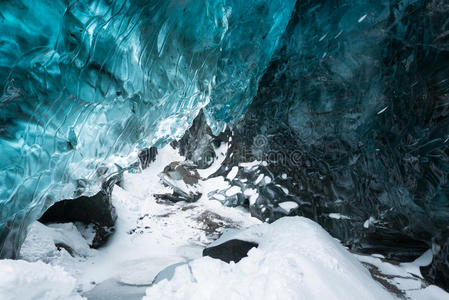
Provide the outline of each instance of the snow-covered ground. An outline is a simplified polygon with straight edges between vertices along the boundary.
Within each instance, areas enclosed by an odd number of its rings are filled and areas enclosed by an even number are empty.
[[[389,299],[437,300],[449,299],[449,294],[434,286],[426,286],[420,277],[418,265],[425,263],[426,256],[413,263],[394,265],[379,257],[354,255],[332,238],[316,223],[300,217],[283,218],[272,224],[261,223],[242,208],[225,207],[220,202],[208,199],[209,192],[219,189],[233,191],[230,182],[236,175],[235,169],[231,169],[226,177],[204,179],[219,169],[228,145],[224,143],[217,150],[218,160],[208,169],[198,171],[202,178],[196,187],[202,196],[196,203],[160,201],[153,195],[173,192],[170,188],[162,184],[159,175],[170,162],[185,160],[175,150],[168,146],[160,150],[155,162],[140,173],[125,173],[121,187],[115,186],[112,199],[118,215],[116,230],[106,246],[98,250],[91,249],[92,229],[79,224],[54,224],[46,226],[37,222],[33,224],[21,251],[23,261],[0,260],[0,300],[27,299],[81,299],[85,297],[92,300],[135,299],[259,299]],[[203,248],[210,244],[217,245],[231,238],[238,238],[258,243],[260,247],[251,249],[247,257],[236,263],[227,264],[219,260],[201,256]],[[285,210],[295,209],[292,203],[286,203]]]
[[[158,299],[264,299],[268,300],[283,299],[300,299],[311,300],[334,299],[361,300],[394,299],[392,295],[379,284],[372,279],[368,271],[361,265],[359,261],[345,249],[315,222],[301,217],[285,217],[271,224],[262,224],[250,227],[246,230],[229,233],[215,243],[219,244],[230,239],[238,239],[255,242],[260,245],[256,248],[252,248],[246,257],[236,264],[232,263],[228,264],[219,260],[204,257],[178,267],[170,280],[162,280],[147,289],[145,300]]]

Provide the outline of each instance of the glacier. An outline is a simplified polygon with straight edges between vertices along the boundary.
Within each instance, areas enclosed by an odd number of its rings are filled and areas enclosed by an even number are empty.
[[[262,219],[276,219],[278,203],[285,200],[298,202],[300,215],[313,219],[354,250],[382,254],[391,259],[406,260],[416,257],[429,248],[433,248],[435,266],[430,267],[429,276],[441,277],[440,284],[447,285],[449,254],[449,80],[449,45],[448,24],[449,6],[446,1],[390,1],[349,0],[345,1],[298,1],[294,13],[265,74],[259,84],[259,89],[244,118],[235,127],[233,157],[227,162],[230,167],[243,161],[264,160],[268,163],[265,173],[273,182],[263,187],[256,187],[261,195],[252,209]],[[290,193],[285,195],[275,184],[282,184]]]
[[[234,169],[231,181],[254,192],[249,208],[255,217],[272,222],[281,216],[282,203],[296,203],[294,213],[314,220],[353,250],[382,254],[391,259],[406,260],[417,257],[429,248],[433,249],[434,263],[426,272],[430,279],[444,286],[449,269],[449,35],[449,6],[445,0],[265,0],[167,0],[144,1],[134,0],[32,1],[0,2],[0,82],[2,89],[0,106],[0,257],[15,257],[30,223],[57,201],[94,195],[109,178],[135,166],[138,151],[151,147],[160,147],[174,140],[179,140],[193,122],[188,138],[181,139],[181,147],[187,157],[207,166],[202,154],[212,149],[213,135],[233,136],[226,157],[213,175],[227,176]],[[244,170],[241,163],[263,162],[257,173]],[[235,202],[246,200],[242,194]]]
[[[137,150],[152,146],[161,146],[182,135],[202,107],[215,132],[222,130],[226,124],[241,116],[257,91],[258,83],[273,54],[289,20],[295,4],[294,0],[262,1],[258,0],[192,1],[167,0],[145,1],[136,0],[122,1],[91,0],[81,1],[40,1],[25,0],[0,2],[0,82],[2,89],[0,106],[0,257],[15,257],[24,237],[27,226],[55,202],[84,195],[93,195],[107,179],[129,167],[136,158]]]

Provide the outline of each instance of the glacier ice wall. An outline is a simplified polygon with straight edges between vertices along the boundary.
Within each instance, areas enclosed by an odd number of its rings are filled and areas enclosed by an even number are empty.
[[[243,121],[238,124],[233,140],[235,161],[263,159],[269,162],[267,176],[272,176],[273,183],[258,187],[261,195],[257,203],[261,219],[272,218],[277,202],[285,200],[282,191],[276,194],[276,183],[288,187],[290,199],[295,196],[301,214],[316,220],[335,236],[354,248],[384,253],[390,257],[406,259],[417,255],[434,244],[434,249],[443,249],[442,245],[449,237],[434,239],[449,227],[449,6],[446,1],[378,0],[325,0],[321,1],[298,1],[290,22],[266,73],[259,84],[259,90]]]
[[[119,1],[94,0],[76,1],[63,0],[45,1],[24,0],[20,1],[1,1],[0,6],[0,85],[3,91],[0,100],[0,250],[1,256],[13,256],[20,245],[26,226],[55,201],[95,193],[109,176],[119,171],[118,161],[122,160],[121,167],[126,167],[132,159],[128,155],[139,149],[153,145],[159,146],[181,135],[202,107],[216,132],[226,123],[240,116],[255,95],[259,80],[268,64],[289,19],[295,3],[291,0],[260,1],[214,0],[195,1],[191,0]]]

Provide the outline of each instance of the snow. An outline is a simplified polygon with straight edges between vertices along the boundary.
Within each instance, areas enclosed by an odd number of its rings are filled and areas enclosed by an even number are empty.
[[[217,190],[226,191],[227,196],[242,192],[240,187],[230,185],[229,179],[238,167],[233,167],[227,176],[208,177],[219,169],[225,157],[228,145],[224,142],[216,151],[217,158],[212,166],[199,172],[202,178],[196,187],[203,196],[195,203],[161,201],[155,199],[154,194],[171,193],[172,189],[162,184],[158,174],[171,162],[185,159],[169,146],[159,150],[156,160],[140,173],[124,173],[122,187],[114,186],[112,198],[118,217],[114,233],[106,246],[96,251],[89,247],[92,237],[92,228],[73,223],[44,225],[36,222],[32,225],[21,251],[21,258],[30,262],[0,260],[0,299],[83,299],[75,291],[91,299],[139,299],[147,293],[146,299],[310,299],[394,299],[378,282],[373,280],[368,270],[369,266],[376,266],[389,282],[404,291],[406,296],[414,300],[436,300],[449,299],[447,293],[434,286],[428,286],[420,279],[419,266],[428,264],[431,258],[430,251],[414,262],[395,265],[386,262],[382,257],[355,255],[350,253],[313,221],[299,217],[285,217],[271,224],[263,223],[252,217],[246,209],[225,207],[218,201],[210,201],[208,194]],[[259,247],[251,250],[246,258],[237,263],[227,264],[221,261],[202,256],[202,250],[208,245],[217,245],[233,238],[257,242]],[[257,189],[245,189],[244,193],[252,205],[259,196]],[[298,207],[296,202],[286,201],[278,205],[287,212]],[[255,161],[239,167],[255,167],[262,162]],[[347,216],[331,213],[329,217],[343,219]],[[218,199],[225,198],[222,194],[212,193],[212,198]],[[260,174],[255,183],[259,184],[266,175]],[[376,221],[372,216],[367,222],[368,226]],[[73,257],[66,249],[73,251]]]
[[[209,168],[205,169],[199,169],[197,170],[201,177],[206,178],[208,177],[217,171],[222,165],[226,157],[226,154],[228,150],[228,143],[222,143],[219,147],[215,149],[215,152],[216,158],[213,163]]]
[[[408,294],[412,299],[417,300],[445,300],[449,299],[449,294],[440,288],[434,285],[429,285],[431,286],[426,287],[423,289],[418,289],[409,291]]]
[[[227,179],[232,181],[236,176],[238,172],[238,166],[233,166],[231,170],[226,177]]]
[[[251,162],[241,163],[238,164],[238,165],[246,169],[253,169],[255,167],[259,166],[261,163],[261,161],[255,160]]]
[[[231,188],[226,191],[226,196],[230,196],[229,197],[239,193],[241,193],[241,188],[238,186],[232,186]]]
[[[72,277],[60,267],[54,267],[42,262],[27,262],[23,260],[6,260],[0,260],[0,299],[5,300],[29,300],[33,299],[54,300],[77,300],[86,299],[78,295],[74,292],[76,280]]]
[[[333,219],[349,219],[351,218],[347,216],[339,213],[329,213],[329,215],[328,216]]]
[[[376,220],[375,218],[371,216],[371,217],[364,222],[363,227],[365,228],[369,228],[370,226],[374,225],[374,224]]]
[[[265,184],[267,184],[271,183],[272,180],[271,179],[269,176],[265,176],[264,179]]]
[[[385,289],[372,279],[368,271],[344,248],[315,222],[301,217],[285,217],[271,224],[259,224],[242,231],[229,231],[212,245],[216,245],[233,238],[241,239],[258,243],[260,247],[251,249],[246,257],[236,264],[232,262],[229,264],[206,256],[177,267],[171,280],[162,280],[147,289],[144,300],[157,299],[270,299],[305,299],[309,300],[334,299],[356,300],[363,299],[395,299]]]
[[[254,205],[259,196],[259,195],[256,189],[248,188],[246,190],[245,188],[244,194],[245,196],[249,196],[249,203],[250,205]]]
[[[429,249],[413,262],[396,264],[391,264],[380,255],[375,254],[370,256],[364,255],[355,255],[359,260],[370,268],[375,268],[377,276],[383,281],[393,286],[397,287],[403,298],[417,300],[445,300],[449,299],[449,294],[437,286],[427,284],[423,278],[420,270],[420,266],[425,266],[431,263],[432,259],[432,251]]]
[[[279,207],[281,208],[288,213],[289,213],[293,210],[297,208],[298,208],[298,204],[296,202],[290,201],[287,201],[279,203]]]
[[[73,224],[54,224],[46,226],[37,222],[32,225],[21,253],[23,258],[32,261],[41,260],[50,264],[60,266],[76,278],[76,288],[85,293],[92,289],[92,295],[96,295],[111,286],[116,292],[135,293],[127,287],[138,285],[149,285],[160,271],[170,265],[201,257],[203,248],[219,236],[225,227],[244,228],[261,222],[257,219],[251,217],[248,211],[241,208],[224,207],[217,201],[210,201],[206,193],[221,187],[227,189],[231,186],[222,176],[200,181],[197,188],[204,194],[196,203],[176,202],[157,202],[153,195],[173,192],[170,188],[163,185],[158,175],[171,162],[185,159],[169,146],[159,150],[155,161],[146,169],[139,173],[124,173],[121,187],[115,186],[112,195],[112,202],[116,209],[117,219],[114,233],[106,246],[98,250],[90,249],[87,242]],[[72,248],[76,254],[74,258],[64,249],[58,250],[54,244],[61,242]],[[217,223],[217,228],[208,228],[207,224]],[[212,172],[208,168],[204,171]]]
[[[257,178],[254,183],[256,185],[258,185],[264,177],[263,173],[262,175],[261,173]]]

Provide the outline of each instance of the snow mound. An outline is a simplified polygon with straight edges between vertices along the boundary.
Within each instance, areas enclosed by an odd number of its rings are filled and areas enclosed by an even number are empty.
[[[229,231],[213,244],[217,245],[231,239],[241,239],[258,243],[260,247],[249,250],[248,256],[236,264],[232,262],[230,264],[208,257],[204,257],[177,267],[171,280],[164,279],[148,288],[143,300],[160,299],[267,299],[271,300],[280,299],[284,300],[289,299],[320,300],[324,299],[347,300],[394,299],[392,295],[370,277],[369,273],[360,262],[316,223],[308,219],[300,217],[285,217],[271,224],[256,225],[242,231]]]
[[[42,262],[34,262],[32,263],[21,260],[0,260],[0,299],[5,300],[26,300],[30,299],[49,300],[78,300],[85,299],[74,292],[76,280],[67,273],[61,268],[48,265]]]
[[[34,261],[41,260],[45,262],[51,262],[55,257],[67,255],[76,255],[87,256],[91,255],[95,252],[90,248],[88,243],[80,233],[77,228],[73,223],[61,223],[45,225],[37,221],[36,221],[29,227],[29,231],[20,252],[21,258],[28,261]],[[64,245],[74,253],[65,254],[58,250],[56,245]]]

